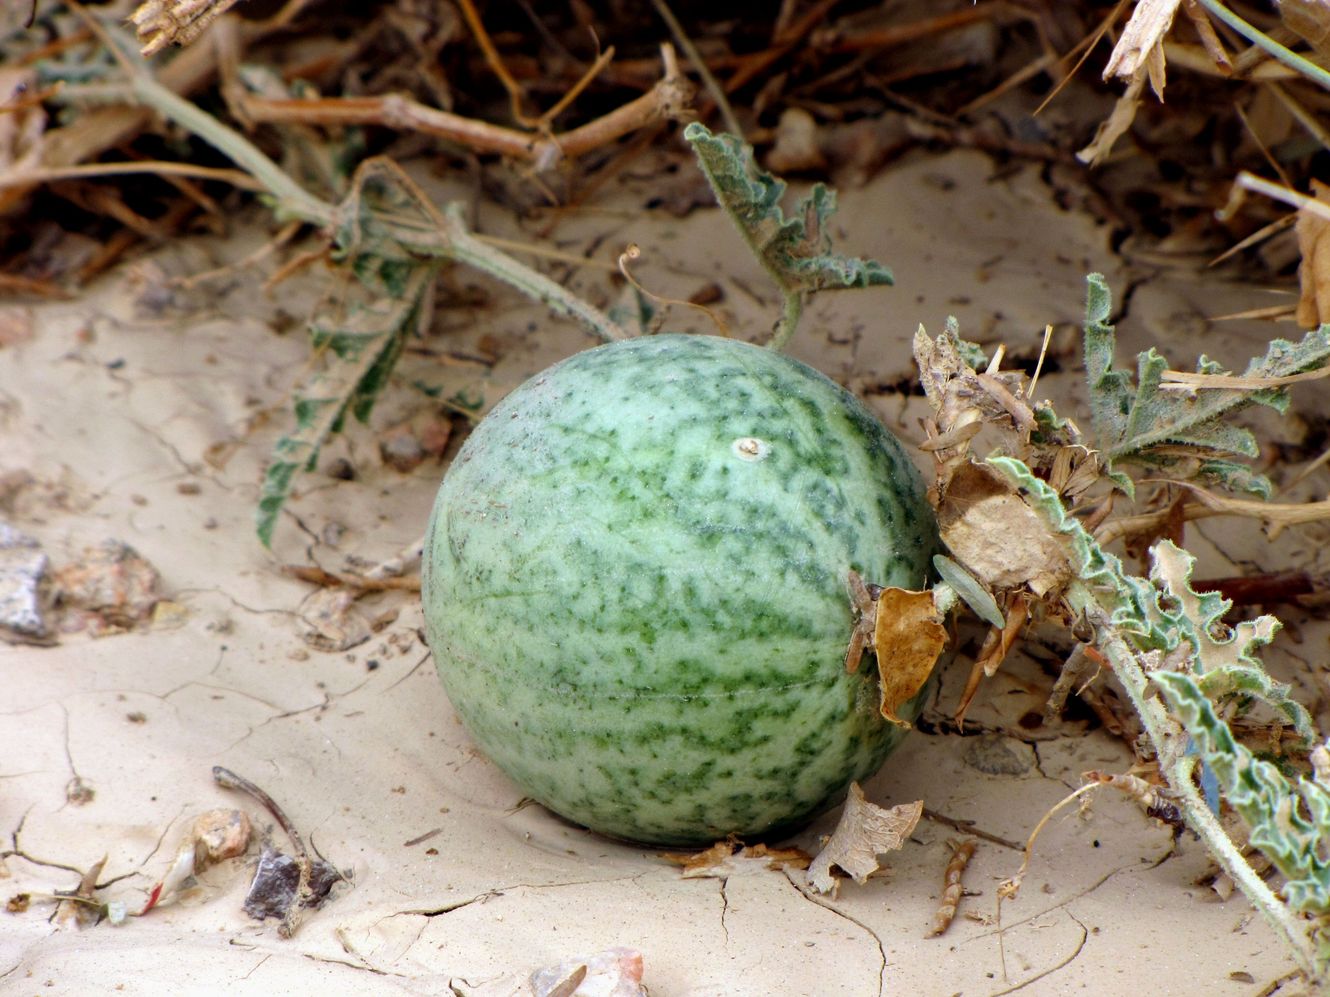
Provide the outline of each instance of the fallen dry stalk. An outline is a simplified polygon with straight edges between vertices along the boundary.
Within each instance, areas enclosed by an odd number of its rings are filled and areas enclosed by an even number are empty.
[[[560,134],[542,134],[500,126],[429,107],[409,97],[397,94],[361,98],[267,99],[244,95],[242,112],[255,123],[322,125],[373,125],[424,134],[462,144],[480,153],[495,153],[534,164],[538,170],[547,169],[563,158],[573,158],[604,146],[629,133],[662,120],[684,118],[693,94],[692,84],[680,72],[673,47],[667,43],[660,46],[665,75],[646,94],[586,124]]]
[[[944,871],[944,888],[942,900],[936,913],[933,924],[926,937],[937,937],[945,932],[954,919],[960,902],[964,894],[963,874],[976,849],[977,843],[976,839],[971,838],[958,842],[951,842],[953,854]]]

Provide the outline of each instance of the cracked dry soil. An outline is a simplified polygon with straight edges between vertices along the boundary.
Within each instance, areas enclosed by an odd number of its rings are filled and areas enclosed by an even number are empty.
[[[67,633],[52,647],[0,645],[0,890],[33,897],[25,911],[0,914],[0,994],[181,993],[498,994],[540,965],[622,944],[642,950],[653,995],[1254,993],[1289,968],[1272,936],[1239,895],[1223,903],[1197,880],[1207,865],[1197,845],[1153,824],[1131,802],[1102,793],[1089,816],[1056,820],[1044,834],[1020,898],[996,911],[996,886],[1020,865],[1019,842],[1087,768],[1121,772],[1131,760],[1123,744],[1081,720],[1025,731],[1016,720],[1041,706],[1052,679],[1038,653],[1028,653],[984,687],[968,718],[1003,749],[996,765],[945,724],[969,661],[949,670],[923,726],[864,789],[881,804],[923,799],[930,812],[884,876],[813,899],[782,871],[687,881],[652,851],[604,840],[524,803],[518,793],[470,744],[426,659],[416,598],[388,590],[360,601],[369,640],[339,652],[310,649],[311,587],[279,572],[281,562],[343,569],[391,558],[422,533],[442,466],[431,460],[404,474],[381,460],[375,434],[430,404],[417,386],[494,402],[529,373],[590,344],[585,334],[465,272],[446,276],[433,333],[409,350],[369,429],[354,426],[300,482],[269,556],[253,537],[253,513],[262,466],[288,415],[288,390],[309,356],[300,326],[326,288],[313,273],[259,294],[263,274],[237,269],[187,292],[164,281],[241,259],[267,237],[257,214],[226,240],[183,241],[120,269],[77,299],[23,307],[32,335],[0,350],[0,470],[29,476],[4,496],[4,515],[60,564],[108,536],[130,544],[160,572],[164,594],[184,610],[154,624],[98,639]],[[981,153],[959,152],[905,161],[861,190],[844,192],[835,236],[842,251],[881,258],[895,269],[896,288],[817,298],[791,351],[866,396],[883,420],[908,442],[920,439],[908,343],[919,322],[933,332],[953,313],[968,336],[1031,357],[1048,322],[1064,360],[1040,385],[1067,412],[1082,392],[1071,351],[1087,270],[1102,271],[1130,310],[1120,325],[1123,351],[1158,342],[1179,367],[1203,350],[1237,365],[1268,339],[1266,327],[1207,323],[1205,316],[1252,306],[1260,289],[1124,263],[1092,220],[1060,208],[1034,168],[996,169]],[[139,908],[193,813],[238,803],[210,780],[214,764],[245,773],[280,801],[310,843],[355,879],[288,940],[243,916],[244,862],[223,863],[189,899],[121,925],[60,931],[43,896],[75,887],[82,872],[106,854],[100,894]],[[647,253],[636,274],[660,293],[683,299],[720,276],[724,308],[750,339],[768,329],[776,300],[715,211],[675,218],[642,209],[645,193],[627,182],[613,197],[623,212],[570,215],[557,230],[561,248],[609,259],[631,240]],[[1192,533],[1204,574],[1232,574],[1251,564],[1313,566],[1326,547],[1297,537],[1272,546],[1251,527],[1207,521]],[[926,939],[958,825],[980,833],[959,915],[947,935]],[[1320,706],[1322,680],[1297,661],[1324,652],[1326,625],[1304,620],[1270,662]],[[604,300],[602,270],[559,271],[575,290]],[[484,230],[521,237],[514,219],[484,208]],[[793,839],[809,849],[835,825],[832,812]],[[1175,335],[1184,324],[1203,331],[1203,345]],[[439,201],[459,193],[428,179]]]

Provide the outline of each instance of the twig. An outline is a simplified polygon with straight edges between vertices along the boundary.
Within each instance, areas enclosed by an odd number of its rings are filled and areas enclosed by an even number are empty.
[[[743,57],[732,75],[726,81],[724,90],[728,93],[733,93],[745,85],[802,42],[827,15],[838,0],[819,0],[796,21],[780,32],[770,48]]]
[[[743,139],[743,130],[722,88],[711,72],[665,0],[652,0],[653,5],[661,18],[666,24],[679,47],[695,68],[702,80],[705,88],[715,103],[727,130],[738,138]]]
[[[137,160],[128,162],[114,162],[43,168],[0,175],[0,188],[44,184],[64,180],[148,173],[158,175],[222,181],[243,190],[260,191],[266,189],[250,175],[240,170],[199,166],[193,164],[158,160]]]
[[[814,39],[814,47],[820,51],[836,54],[856,52],[868,49],[880,49],[899,45],[980,21],[990,19],[999,8],[1005,11],[1007,5],[990,3],[982,6],[967,8],[911,22],[849,33],[843,33],[833,29],[823,33]]]
[[[944,933],[953,921],[961,899],[964,894],[963,874],[976,848],[977,843],[975,839],[971,838],[958,842],[951,842],[953,854],[944,871],[944,887],[942,899],[935,916],[933,924],[926,937],[937,937]]]
[[[315,566],[285,564],[281,566],[281,572],[299,580],[326,587],[344,587],[370,591],[393,590],[420,591],[422,581],[418,575],[403,577],[390,576],[379,578],[373,578],[366,575],[348,572],[335,572]]]
[[[1073,79],[1098,43],[1118,19],[1128,0],[1119,0],[1116,4],[1095,29],[1065,55],[1063,59],[1069,58],[1082,48],[1084,50],[1077,62],[1049,93],[1034,111],[1033,116],[1039,115],[1065,87]]]
[[[1023,851],[1023,847],[1020,843],[1000,836],[977,827],[975,821],[954,818],[925,807],[923,811],[923,816],[932,821],[943,824],[963,833],[996,844],[1014,851]]]
[[[245,793],[263,806],[273,817],[290,840],[297,858],[305,865],[308,861],[308,853],[302,837],[281,807],[261,788],[247,779],[222,766],[213,766],[212,771],[215,782],[223,788]]]
[[[704,305],[688,300],[671,298],[656,294],[646,289],[631,272],[628,264],[640,258],[642,250],[635,244],[630,244],[618,258],[618,268],[623,277],[641,294],[665,306],[681,305],[701,312],[715,324],[720,335],[728,337],[732,332],[719,314]]]
[[[512,118],[519,124],[528,128],[533,128],[539,125],[540,121],[526,116],[522,107],[525,94],[521,87],[508,72],[483,23],[471,0],[458,0],[462,14],[488,65],[505,89],[509,96]]]
[[[672,47],[662,45],[663,76],[646,94],[592,121],[564,133],[544,135],[512,129],[429,107],[407,96],[396,94],[359,98],[271,99],[243,96],[244,114],[257,123],[331,125],[372,125],[417,132],[464,145],[478,152],[499,154],[546,169],[564,158],[575,158],[606,145],[631,132],[660,121],[685,117],[692,97],[692,87],[680,72]]]
[[[1314,214],[1326,221],[1330,221],[1330,205],[1316,199],[1271,182],[1246,171],[1240,171],[1234,182],[1241,188],[1257,192],[1274,199]]]
[[[549,278],[525,266],[480,241],[464,226],[459,205],[449,205],[437,219],[438,225],[425,226],[408,219],[384,219],[389,234],[405,248],[418,255],[441,257],[467,264],[502,281],[557,312],[580,321],[607,341],[626,338],[624,331],[603,313]],[[343,211],[308,193],[269,158],[238,133],[189,102],[161,86],[151,75],[136,69],[132,82],[133,93],[141,102],[157,110],[218,149],[251,174],[276,200],[275,213],[282,220],[297,219],[331,229],[342,221]],[[429,203],[404,173],[387,159],[362,163],[361,170],[386,169],[423,204]]]

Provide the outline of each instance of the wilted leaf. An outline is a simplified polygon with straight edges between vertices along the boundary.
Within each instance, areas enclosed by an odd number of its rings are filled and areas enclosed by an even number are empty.
[[[1278,6],[1280,17],[1286,26],[1307,41],[1322,59],[1330,57],[1330,0],[1283,0]]]
[[[682,878],[714,878],[725,879],[733,876],[789,867],[807,868],[812,857],[798,848],[778,849],[769,848],[764,844],[742,846],[734,839],[726,839],[703,851],[694,853],[662,853],[662,859],[683,866]]]
[[[939,655],[947,642],[947,634],[931,593],[889,587],[882,590],[877,600],[873,643],[880,675],[881,713],[889,722],[906,727],[911,725],[897,716],[898,710],[916,695],[928,680]]]
[[[1115,75],[1124,78],[1134,78],[1142,68],[1146,69],[1157,96],[1161,99],[1164,85],[1162,41],[1171,26],[1181,0],[1139,0],[1131,16],[1110,56],[1103,72],[1104,81]]]
[[[1296,231],[1301,258],[1299,269],[1300,296],[1295,315],[1298,325],[1304,328],[1313,328],[1330,321],[1330,222],[1320,215],[1301,207],[1296,222]],[[1311,183],[1312,194],[1319,203],[1330,206],[1330,186],[1312,178]]]
[[[1032,592],[1041,596],[1057,588],[1071,576],[1064,547],[1012,487],[982,465],[967,463],[954,473],[939,510],[940,535],[956,560],[988,588],[997,591],[1028,585]]]
[[[867,801],[858,783],[852,782],[840,820],[835,830],[808,868],[807,881],[813,889],[821,893],[832,892],[839,882],[830,870],[834,866],[849,874],[857,883],[863,883],[878,868],[877,855],[899,849],[917,824],[923,812],[922,800],[885,809]]]

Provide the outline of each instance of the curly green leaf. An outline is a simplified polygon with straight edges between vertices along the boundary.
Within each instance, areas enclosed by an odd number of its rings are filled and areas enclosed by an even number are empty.
[[[1302,778],[1294,786],[1272,763],[1259,759],[1237,740],[1193,677],[1177,672],[1162,672],[1152,676],[1170,709],[1179,716],[1200,751],[1202,758],[1217,776],[1225,797],[1250,828],[1250,841],[1266,855],[1286,878],[1284,892],[1290,907],[1299,912],[1318,916],[1330,914],[1330,859],[1325,857],[1330,846],[1330,824],[1323,819],[1330,814],[1330,790],[1313,780]]]

